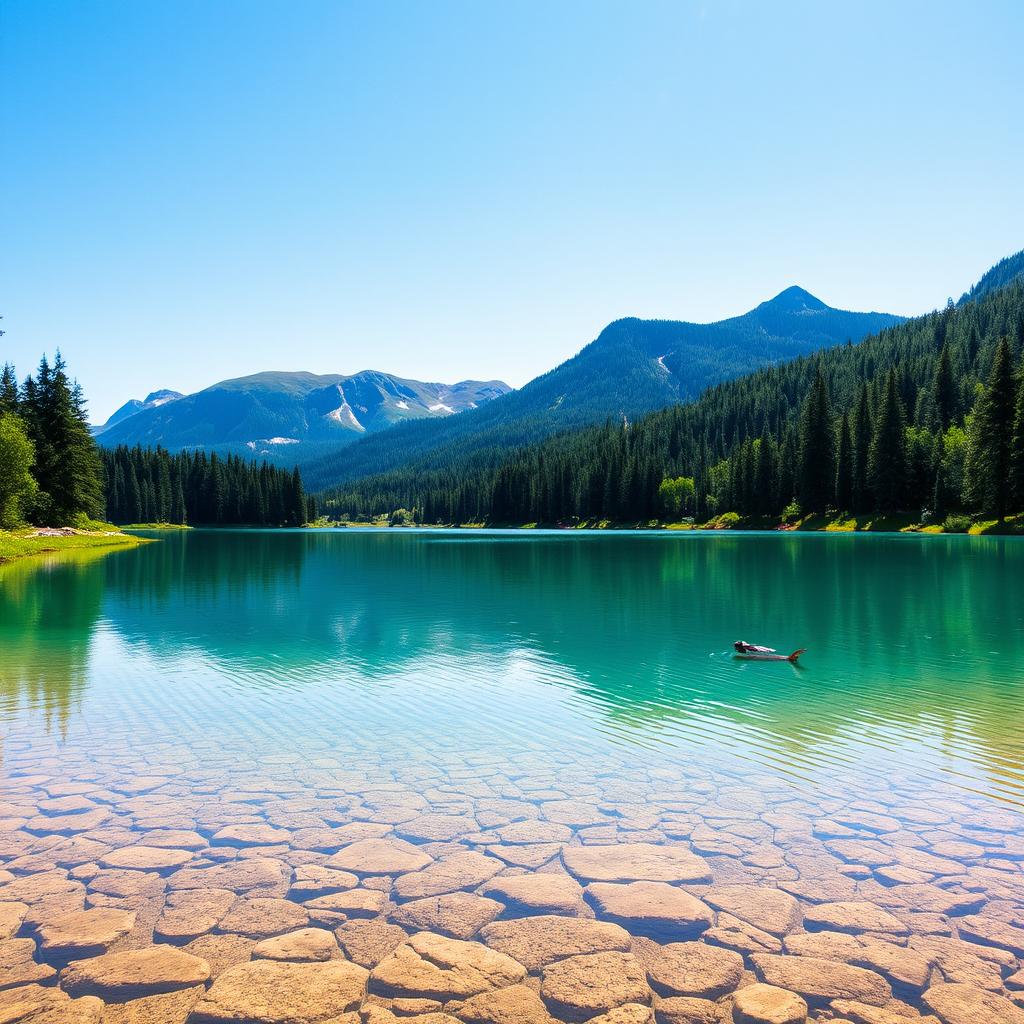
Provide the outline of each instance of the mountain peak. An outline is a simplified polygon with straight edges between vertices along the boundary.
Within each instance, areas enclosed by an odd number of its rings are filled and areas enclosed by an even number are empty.
[[[760,308],[769,308],[781,312],[799,313],[805,311],[817,311],[829,308],[825,303],[801,287],[794,285],[787,288],[771,299],[761,304]]]

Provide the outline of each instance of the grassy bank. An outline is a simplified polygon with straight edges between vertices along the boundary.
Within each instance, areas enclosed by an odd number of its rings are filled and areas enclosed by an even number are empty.
[[[0,565],[17,559],[55,552],[136,547],[150,541],[119,532],[118,528],[104,524],[89,524],[102,526],[106,529],[84,529],[58,535],[40,535],[33,529],[10,531],[0,531]]]

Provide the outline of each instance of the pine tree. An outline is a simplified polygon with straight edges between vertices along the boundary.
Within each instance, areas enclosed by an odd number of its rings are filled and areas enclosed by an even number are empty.
[[[156,491],[157,521],[165,523],[171,522],[172,495],[170,473],[170,466],[167,453],[161,450],[158,454],[159,465]]]
[[[825,512],[833,492],[835,477],[835,455],[834,436],[827,385],[819,362],[810,394],[805,402],[801,418],[799,494],[803,511],[819,513]]]
[[[948,343],[942,346],[936,367],[932,386],[937,420],[940,431],[945,431],[956,418],[958,411],[958,395],[953,376]]]
[[[94,517],[101,514],[104,506],[101,462],[88,425],[83,395],[79,386],[68,379],[64,360],[58,350],[52,369],[45,356],[41,360],[35,381],[26,381],[21,404],[36,453],[34,475],[39,487],[36,514],[40,521],[55,525],[67,525],[82,516]]]
[[[843,512],[851,509],[852,505],[853,472],[852,439],[848,413],[844,412],[840,422],[836,463],[835,498],[836,507]]]
[[[290,506],[288,516],[289,525],[302,526],[306,521],[307,507],[301,477],[298,467],[295,467],[290,480]]]
[[[861,386],[852,425],[851,452],[851,511],[863,511],[871,506],[870,488],[868,482],[868,463],[873,427],[867,384]]]
[[[895,512],[903,507],[906,484],[907,466],[905,424],[905,413],[898,393],[895,373],[891,369],[886,378],[885,388],[876,419],[868,457],[868,481],[878,511]]]
[[[1008,512],[1012,495],[1011,459],[1013,448],[1015,409],[1015,392],[1012,362],[1008,339],[1004,336],[997,347],[986,386],[975,404],[972,441],[973,455],[972,466],[975,477],[970,488],[980,501],[983,509],[993,512],[1001,523]]]
[[[798,449],[794,430],[790,428],[786,432],[779,454],[779,501],[780,511],[790,504],[796,496],[797,490]]]
[[[1015,506],[1019,510],[1024,510],[1024,355],[1022,355],[1021,363],[1018,373],[1018,383],[1011,451],[1011,480],[1012,496]]]
[[[775,442],[765,426],[758,443],[754,476],[754,510],[758,515],[765,516],[771,514],[777,507],[778,499],[776,481],[777,474],[776,463],[777,456]]]
[[[122,522],[139,523],[143,521],[142,500],[141,491],[135,466],[131,464],[126,480],[125,501]]]
[[[945,517],[947,511],[948,499],[944,463],[944,443],[943,436],[940,432],[935,437],[932,457],[933,485],[931,506],[933,515],[937,520]]]
[[[17,414],[19,410],[19,391],[14,369],[9,363],[5,363],[0,374],[0,414],[7,413]]]

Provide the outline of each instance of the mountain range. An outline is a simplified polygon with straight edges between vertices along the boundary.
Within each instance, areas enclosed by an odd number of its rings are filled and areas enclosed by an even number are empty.
[[[891,314],[834,309],[801,288],[791,287],[743,315],[708,324],[627,318],[612,322],[578,354],[516,391],[499,381],[465,381],[452,385],[423,383],[371,370],[348,376],[271,371],[221,382],[190,396],[161,391],[122,406],[96,433],[102,446],[162,445],[172,451],[190,447],[237,452],[302,466],[308,487],[316,489],[411,462],[438,463],[454,445],[463,453],[536,441],[558,432],[614,418],[632,419],[650,411],[697,397],[708,386],[764,366],[847,341],[856,342],[904,319]]]
[[[1004,528],[1003,516],[1024,509],[1024,251],[997,263],[959,302],[886,328],[856,344],[841,345],[767,366],[707,389],[694,401],[673,404],[625,423],[614,420],[557,434],[534,443],[496,445],[474,452],[467,443],[454,443],[409,461],[326,488],[319,496],[319,508],[330,518],[368,519],[383,515],[429,523],[649,523],[654,519],[777,525],[809,513],[836,513],[844,524],[859,516],[867,523],[898,513],[911,521],[962,532],[973,515],[989,528]]]
[[[463,381],[453,384],[419,382],[372,370],[350,375],[271,371],[220,382],[187,397],[170,391],[154,392],[144,402],[128,401],[95,433],[103,446],[161,445],[171,451],[193,448],[254,454],[295,463],[325,449],[348,444],[361,435],[383,430],[397,423],[418,418],[444,418],[484,404],[511,390],[501,381]]]
[[[166,389],[152,392],[143,400],[131,399],[126,402],[113,413],[104,424],[92,428],[94,434],[97,435],[128,418],[148,409],[155,408],[184,397],[182,393]]]
[[[903,317],[878,312],[851,312],[832,308],[800,287],[791,287],[743,315],[708,324],[628,318],[612,322],[578,354],[519,389],[486,406],[442,422],[404,424],[336,451],[302,467],[308,487],[316,489],[410,465],[426,470],[443,466],[456,451],[459,457],[536,442],[553,434],[613,419],[630,420],[657,409],[696,398],[709,386],[761,367],[848,341],[857,342],[866,336],[903,322]]]

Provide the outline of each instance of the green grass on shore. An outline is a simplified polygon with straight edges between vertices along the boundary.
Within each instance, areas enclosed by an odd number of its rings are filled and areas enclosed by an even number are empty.
[[[55,552],[76,551],[91,549],[133,547],[149,542],[145,539],[131,536],[119,532],[117,527],[109,526],[107,530],[83,530],[67,536],[35,536],[33,528],[13,531],[0,530],[0,564],[26,557]],[[89,524],[105,526],[109,524]]]

